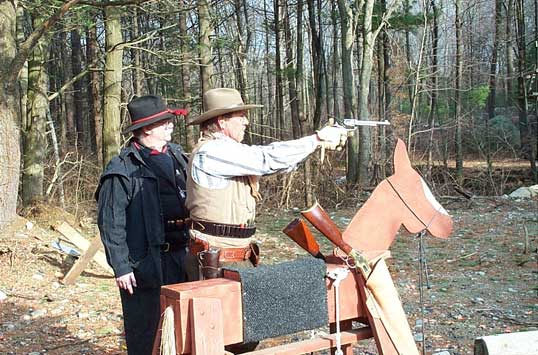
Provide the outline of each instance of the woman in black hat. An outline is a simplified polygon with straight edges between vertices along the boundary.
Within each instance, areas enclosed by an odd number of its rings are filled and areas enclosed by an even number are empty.
[[[159,96],[148,95],[134,99],[127,105],[132,124],[122,133],[132,133],[133,137],[125,148],[109,162],[102,175],[96,194],[98,205],[98,224],[108,261],[114,271],[121,297],[128,354],[151,354],[153,344],[160,316],[160,286],[186,281],[183,264],[188,238],[187,219],[189,213],[185,206],[187,161],[181,146],[170,142],[174,126],[172,121],[176,116],[188,114],[185,110],[170,110]]]

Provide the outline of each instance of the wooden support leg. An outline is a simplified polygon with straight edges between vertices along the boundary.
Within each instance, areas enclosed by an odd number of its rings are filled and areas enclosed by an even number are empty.
[[[352,328],[352,321],[350,320],[345,320],[340,322],[340,331],[342,332],[353,329]],[[353,348],[352,344],[343,344],[341,347],[342,350],[344,355],[353,355]],[[330,323],[329,326],[329,330],[331,334],[335,333],[336,331],[336,323]],[[336,348],[331,348],[331,355],[334,355],[336,351]]]
[[[365,307],[368,320],[371,329],[375,340],[379,355],[397,354],[398,352],[388,334],[380,319],[373,317],[367,309],[366,302],[368,296],[367,295],[366,283],[362,275],[355,273],[354,276],[359,286],[359,290]]]
[[[192,298],[190,305],[190,313],[192,348],[192,355],[220,355],[224,354],[223,314],[220,299],[208,298]]]
[[[80,249],[84,252],[88,249],[91,243],[84,237],[74,228],[67,223],[65,222],[58,225],[54,225],[53,228],[64,236],[70,242]],[[95,255],[94,254],[93,260],[100,266],[109,274],[113,276],[115,274],[110,266],[109,266],[104,252],[99,249]],[[99,233],[96,238],[100,239]]]
[[[94,237],[86,251],[82,255],[74,264],[69,271],[62,280],[62,284],[68,285],[73,284],[75,280],[84,270],[90,262],[94,257],[98,250],[101,244],[101,240],[99,236]]]

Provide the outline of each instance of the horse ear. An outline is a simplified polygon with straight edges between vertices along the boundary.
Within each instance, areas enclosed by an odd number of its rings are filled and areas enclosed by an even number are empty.
[[[398,139],[397,142],[395,149],[394,156],[394,166],[395,174],[400,171],[411,169],[412,169],[411,163],[408,155],[405,143],[400,139]]]

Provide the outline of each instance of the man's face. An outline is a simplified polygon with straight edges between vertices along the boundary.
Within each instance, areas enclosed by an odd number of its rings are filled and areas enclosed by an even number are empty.
[[[226,115],[219,119],[219,123],[222,129],[222,133],[238,142],[242,141],[244,137],[246,128],[248,126],[249,122],[246,116],[246,111],[238,111]]]
[[[145,131],[148,138],[156,142],[163,142],[165,143],[171,141],[172,137],[172,134],[174,127],[173,121],[170,119],[168,120],[162,120],[148,126]]]

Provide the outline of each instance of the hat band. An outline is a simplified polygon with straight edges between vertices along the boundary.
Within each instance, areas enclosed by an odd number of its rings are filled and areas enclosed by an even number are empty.
[[[186,116],[188,112],[186,109],[177,109],[175,110],[167,109],[165,110],[147,117],[141,118],[131,122],[133,123],[131,124],[136,124],[147,121],[151,119],[155,118],[164,114],[170,113],[177,116],[180,115]]]

